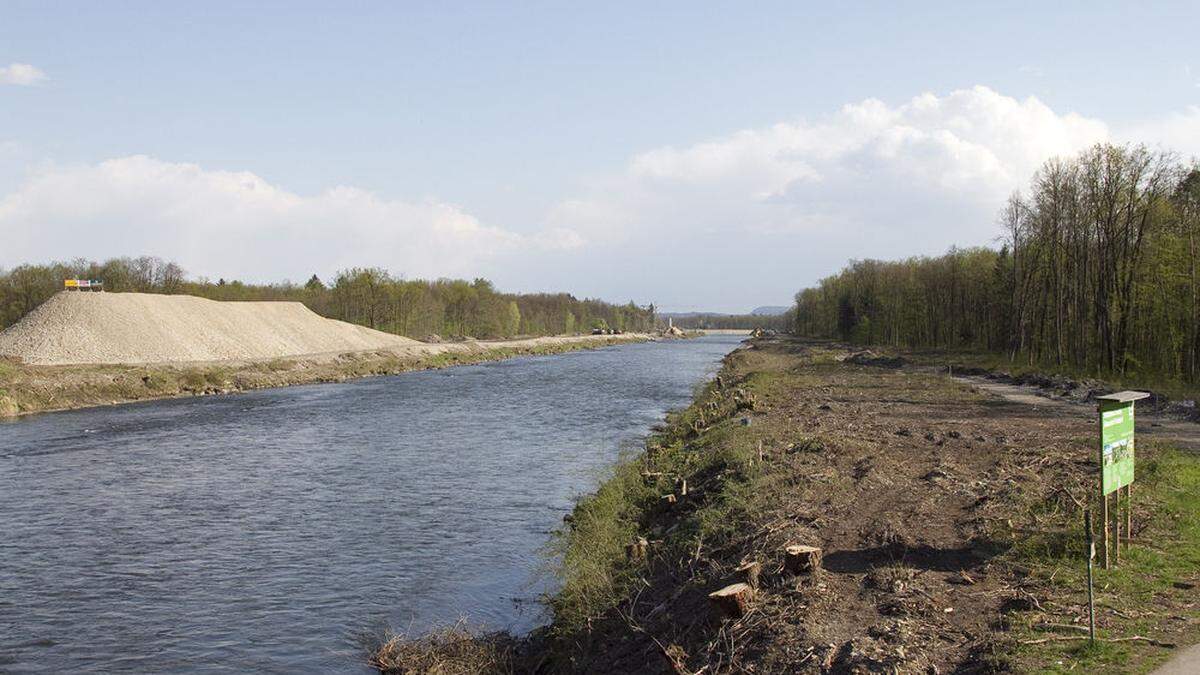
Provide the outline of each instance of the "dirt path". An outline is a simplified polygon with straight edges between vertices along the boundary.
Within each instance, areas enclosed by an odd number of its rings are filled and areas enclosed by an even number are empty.
[[[1035,388],[997,382],[979,377],[955,377],[954,380],[1009,401],[1054,412],[1065,417],[1094,421],[1096,417],[1095,405],[1047,397],[1039,394]],[[1164,441],[1195,452],[1200,452],[1200,424],[1171,418],[1163,415],[1139,412],[1137,416],[1137,433],[1142,436]]]
[[[1154,675],[1194,675],[1200,672],[1200,645],[1195,645],[1182,650],[1166,664],[1154,671]]]

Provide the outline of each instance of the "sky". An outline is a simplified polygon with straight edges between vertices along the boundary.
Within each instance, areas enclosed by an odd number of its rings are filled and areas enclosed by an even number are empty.
[[[151,254],[178,262],[194,277],[301,281],[355,266],[380,266],[406,278],[485,276],[507,291],[558,291],[673,310],[747,311],[759,305],[787,305],[794,294],[855,259],[940,254],[951,246],[995,245],[999,209],[1044,161],[1103,141],[1143,143],[1188,158],[1200,156],[1200,51],[1194,46],[1200,3],[960,3],[452,2],[104,3],[0,0],[0,268],[51,260]]]

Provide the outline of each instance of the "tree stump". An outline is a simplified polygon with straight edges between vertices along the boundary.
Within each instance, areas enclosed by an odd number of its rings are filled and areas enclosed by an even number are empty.
[[[822,552],[820,548],[804,545],[790,545],[785,550],[785,570],[792,574],[815,574],[820,572]]]
[[[749,394],[742,389],[738,389],[735,395],[735,410],[744,410],[742,409],[753,411],[755,408],[755,399],[753,394]]]
[[[638,537],[632,542],[626,545],[626,551],[627,559],[634,562],[642,560],[646,557],[646,553],[648,548],[648,541],[642,537]]]
[[[742,581],[756,590],[759,586],[759,579],[762,567],[761,564],[755,561],[749,561],[735,569]]]
[[[746,583],[735,583],[712,593],[708,596],[712,605],[722,617],[737,619],[744,616],[748,610],[754,596],[754,589]]]

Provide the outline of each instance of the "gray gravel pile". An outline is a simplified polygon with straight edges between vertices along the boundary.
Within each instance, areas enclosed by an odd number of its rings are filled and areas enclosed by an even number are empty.
[[[51,365],[72,364],[157,363],[267,359],[310,354],[405,347],[419,344],[414,340],[339,321],[323,318],[297,302],[219,302],[191,296],[130,293],[98,293],[60,292],[15,325],[0,333],[0,355],[19,358],[26,363]]]

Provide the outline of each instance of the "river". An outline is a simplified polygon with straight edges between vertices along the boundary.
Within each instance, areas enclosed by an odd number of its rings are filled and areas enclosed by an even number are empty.
[[[152,402],[48,414],[0,424],[0,672],[365,672],[354,636],[386,626],[414,631],[467,616],[475,623],[522,632],[547,620],[537,597],[554,587],[546,547],[576,498],[592,490],[622,451],[636,451],[651,426],[690,401],[694,387],[713,373],[741,336],[715,335],[693,340],[640,344],[353,381],[194,399]]]

